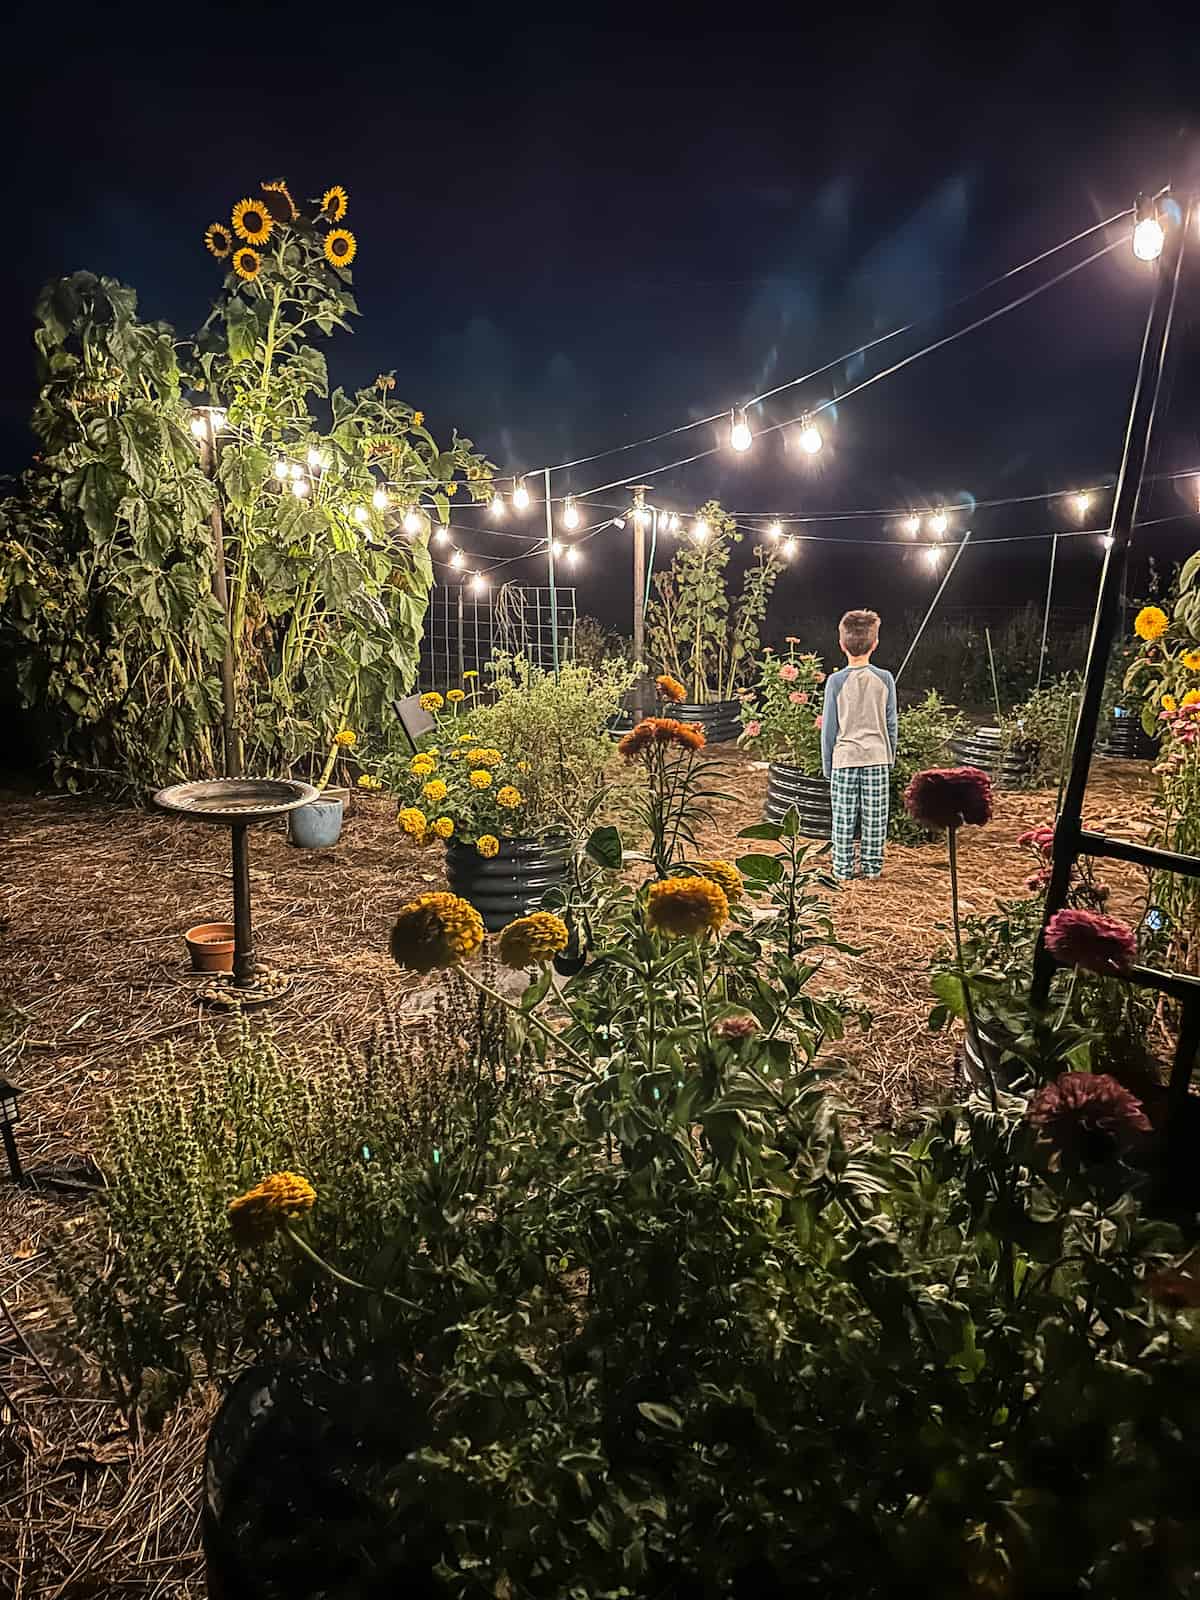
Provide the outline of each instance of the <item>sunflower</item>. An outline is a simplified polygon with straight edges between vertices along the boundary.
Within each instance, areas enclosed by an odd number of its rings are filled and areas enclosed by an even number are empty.
[[[1134,630],[1138,637],[1148,642],[1155,641],[1165,633],[1169,626],[1169,620],[1165,612],[1158,606],[1146,606],[1139,611],[1134,624]]]
[[[233,235],[225,225],[220,223],[213,223],[207,229],[204,237],[206,246],[210,253],[218,259],[224,259],[228,257],[233,247]]]
[[[513,785],[504,785],[497,791],[496,798],[497,804],[507,809],[514,809],[523,804],[523,799],[519,791]]]
[[[398,965],[418,972],[426,972],[455,965],[475,954],[484,941],[484,925],[478,911],[465,900],[448,892],[432,892],[420,896],[401,910],[393,927],[390,939],[390,952]]]
[[[326,237],[324,243],[324,253],[328,262],[335,267],[341,268],[348,267],[356,256],[357,246],[354,235],[346,229],[334,229]]]
[[[227,1207],[231,1231],[238,1245],[249,1245],[265,1241],[280,1227],[298,1213],[311,1209],[317,1197],[312,1185],[302,1176],[285,1171],[271,1174],[244,1194],[230,1201]]]
[[[493,781],[493,776],[491,772],[485,769],[475,769],[469,773],[468,780],[472,788],[479,790],[484,790],[490,787]]]
[[[719,884],[705,877],[675,877],[651,884],[646,913],[646,927],[672,937],[692,937],[716,930],[727,920],[729,914],[727,897]]]
[[[433,711],[441,709],[444,703],[442,695],[435,691],[421,694],[419,701],[420,708],[426,711]]]
[[[451,838],[454,832],[454,822],[449,816],[440,816],[432,823],[430,832],[438,838],[445,840]]]
[[[499,852],[499,840],[495,835],[485,834],[479,836],[476,841],[476,849],[479,855],[487,859],[494,858]]]
[[[742,897],[744,886],[741,874],[733,864],[722,859],[717,858],[698,861],[696,865],[699,873],[717,883],[724,892],[728,902],[732,905]]]
[[[246,246],[241,246],[234,253],[232,262],[234,270],[238,277],[247,282],[253,281],[259,275],[261,268],[261,258],[256,251]]]
[[[259,245],[267,241],[275,224],[264,202],[250,199],[243,199],[234,206],[232,213],[232,223],[235,233],[248,243]]]
[[[419,427],[423,425],[424,421],[424,412],[420,410],[414,411],[410,420],[412,426]]]
[[[1178,709],[1177,702],[1174,696],[1168,693],[1163,695],[1160,702],[1163,709],[1169,712],[1174,712]]]
[[[566,924],[556,915],[543,911],[536,911],[509,924],[500,932],[498,944],[499,958],[504,965],[515,970],[523,970],[543,963],[565,949],[570,941]]]
[[[284,224],[298,220],[299,212],[284,180],[260,182],[260,187],[268,198],[264,202],[275,221]]]
[[[397,823],[400,828],[407,836],[419,840],[424,837],[427,827],[427,820],[424,813],[416,807],[402,807],[397,814]]]
[[[1185,708],[1200,704],[1200,689],[1194,689],[1186,692],[1181,698],[1179,703],[1181,708]]]
[[[339,184],[325,190],[320,203],[320,212],[327,221],[340,222],[346,217],[348,206],[348,196],[346,190]]]

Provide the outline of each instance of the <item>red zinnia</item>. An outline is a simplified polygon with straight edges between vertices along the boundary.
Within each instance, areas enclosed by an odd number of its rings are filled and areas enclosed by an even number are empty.
[[[1028,1119],[1057,1151],[1068,1160],[1084,1163],[1105,1160],[1135,1144],[1140,1136],[1150,1133],[1152,1127],[1139,1101],[1111,1075],[1069,1071],[1038,1091],[1031,1099],[1027,1113]]]
[[[1053,848],[1054,838],[1054,827],[1050,825],[1039,825],[1027,831],[1018,837],[1017,842],[1019,848],[1032,849],[1044,854],[1049,854]]]
[[[1136,939],[1131,927],[1118,919],[1087,910],[1063,909],[1050,919],[1045,932],[1045,946],[1060,964],[1104,975],[1128,972],[1134,964],[1136,953]]]
[[[987,773],[973,766],[948,769],[932,769],[915,774],[904,794],[905,806],[911,816],[925,827],[942,830],[964,824],[982,825],[991,820],[993,809],[991,781]]]

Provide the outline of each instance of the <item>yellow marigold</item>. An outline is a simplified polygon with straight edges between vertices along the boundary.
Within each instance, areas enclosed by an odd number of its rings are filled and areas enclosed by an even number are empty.
[[[1185,693],[1181,698],[1179,703],[1181,708],[1185,708],[1193,705],[1200,704],[1200,689],[1194,689]]]
[[[433,774],[436,769],[436,761],[432,755],[422,752],[413,757],[410,763],[410,772],[416,777],[427,777]]]
[[[517,763],[517,770],[522,773],[528,773],[532,770],[529,762],[522,760]]]
[[[466,744],[466,745],[475,744],[474,736],[470,734],[463,734],[458,736],[457,742],[461,745]]]
[[[446,701],[451,704],[455,704],[464,700],[465,696],[464,691],[456,688],[448,691],[446,695]]]
[[[383,785],[382,780],[370,774],[361,774],[357,780],[357,784],[360,788],[374,791],[382,789]]]
[[[1183,652],[1180,658],[1183,666],[1190,671],[1200,671],[1200,650],[1194,649]]]
[[[244,1194],[230,1201],[228,1207],[230,1227],[236,1241],[242,1246],[266,1240],[289,1218],[312,1207],[317,1196],[309,1181],[298,1175],[285,1171],[269,1175]]]
[[[437,837],[444,840],[451,838],[454,832],[454,822],[449,816],[440,816],[431,824],[431,831]]]
[[[436,804],[445,799],[448,792],[447,785],[443,780],[435,778],[424,784],[422,792],[424,798],[432,804]]]
[[[476,841],[476,848],[479,855],[486,858],[494,858],[499,852],[499,840],[495,835],[485,834],[479,836]]]
[[[536,911],[507,925],[500,933],[498,943],[499,958],[504,965],[519,970],[541,964],[566,948],[570,939],[565,923],[556,915],[543,911]]]
[[[1169,626],[1169,620],[1166,614],[1160,607],[1151,605],[1141,609],[1135,620],[1134,629],[1137,636],[1148,642],[1156,640],[1166,632]]]
[[[356,742],[356,734],[353,730],[347,729],[343,729],[336,734],[334,743],[340,747],[345,748],[353,747]]]
[[[489,788],[494,780],[491,772],[485,769],[475,769],[470,772],[468,780],[471,786],[479,791]]]
[[[718,883],[706,877],[675,877],[652,884],[650,888],[646,916],[647,927],[673,937],[691,937],[717,930],[728,919],[729,910],[726,894]]]
[[[434,892],[421,895],[400,911],[390,936],[390,953],[399,966],[422,973],[455,965],[475,954],[484,941],[484,924],[477,910],[465,900],[448,892]]]
[[[420,707],[427,711],[441,710],[444,703],[442,695],[435,691],[422,694],[419,701]]]
[[[421,839],[427,830],[427,818],[421,810],[415,807],[402,807],[397,814],[397,824],[406,835],[415,839]]]
[[[658,676],[655,681],[660,697],[665,701],[673,703],[681,703],[686,701],[686,689],[680,682],[671,675],[665,673]]]
[[[504,785],[497,791],[496,798],[497,804],[508,809],[513,809],[523,804],[523,799],[519,791],[513,785]]]
[[[718,884],[725,894],[729,905],[736,903],[742,896],[744,889],[743,879],[737,868],[731,863],[719,858],[700,860],[696,864],[701,874]]]
[[[1170,694],[1164,694],[1161,698],[1160,702],[1163,709],[1170,712],[1174,712],[1178,709],[1177,702],[1174,696]]]

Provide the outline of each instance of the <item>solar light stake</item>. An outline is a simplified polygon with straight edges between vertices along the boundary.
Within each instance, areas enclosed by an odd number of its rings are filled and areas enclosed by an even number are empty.
[[[13,1130],[20,1117],[18,1101],[22,1091],[4,1079],[0,1077],[0,1130],[13,1182],[19,1185],[25,1184],[25,1176],[21,1163]]]

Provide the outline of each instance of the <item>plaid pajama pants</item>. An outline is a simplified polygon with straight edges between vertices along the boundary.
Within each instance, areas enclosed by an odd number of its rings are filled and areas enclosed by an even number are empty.
[[[847,879],[855,875],[855,838],[860,838],[860,868],[862,877],[878,877],[882,870],[884,846],[888,820],[890,769],[887,764],[833,769],[831,776],[833,870],[836,876]]]

